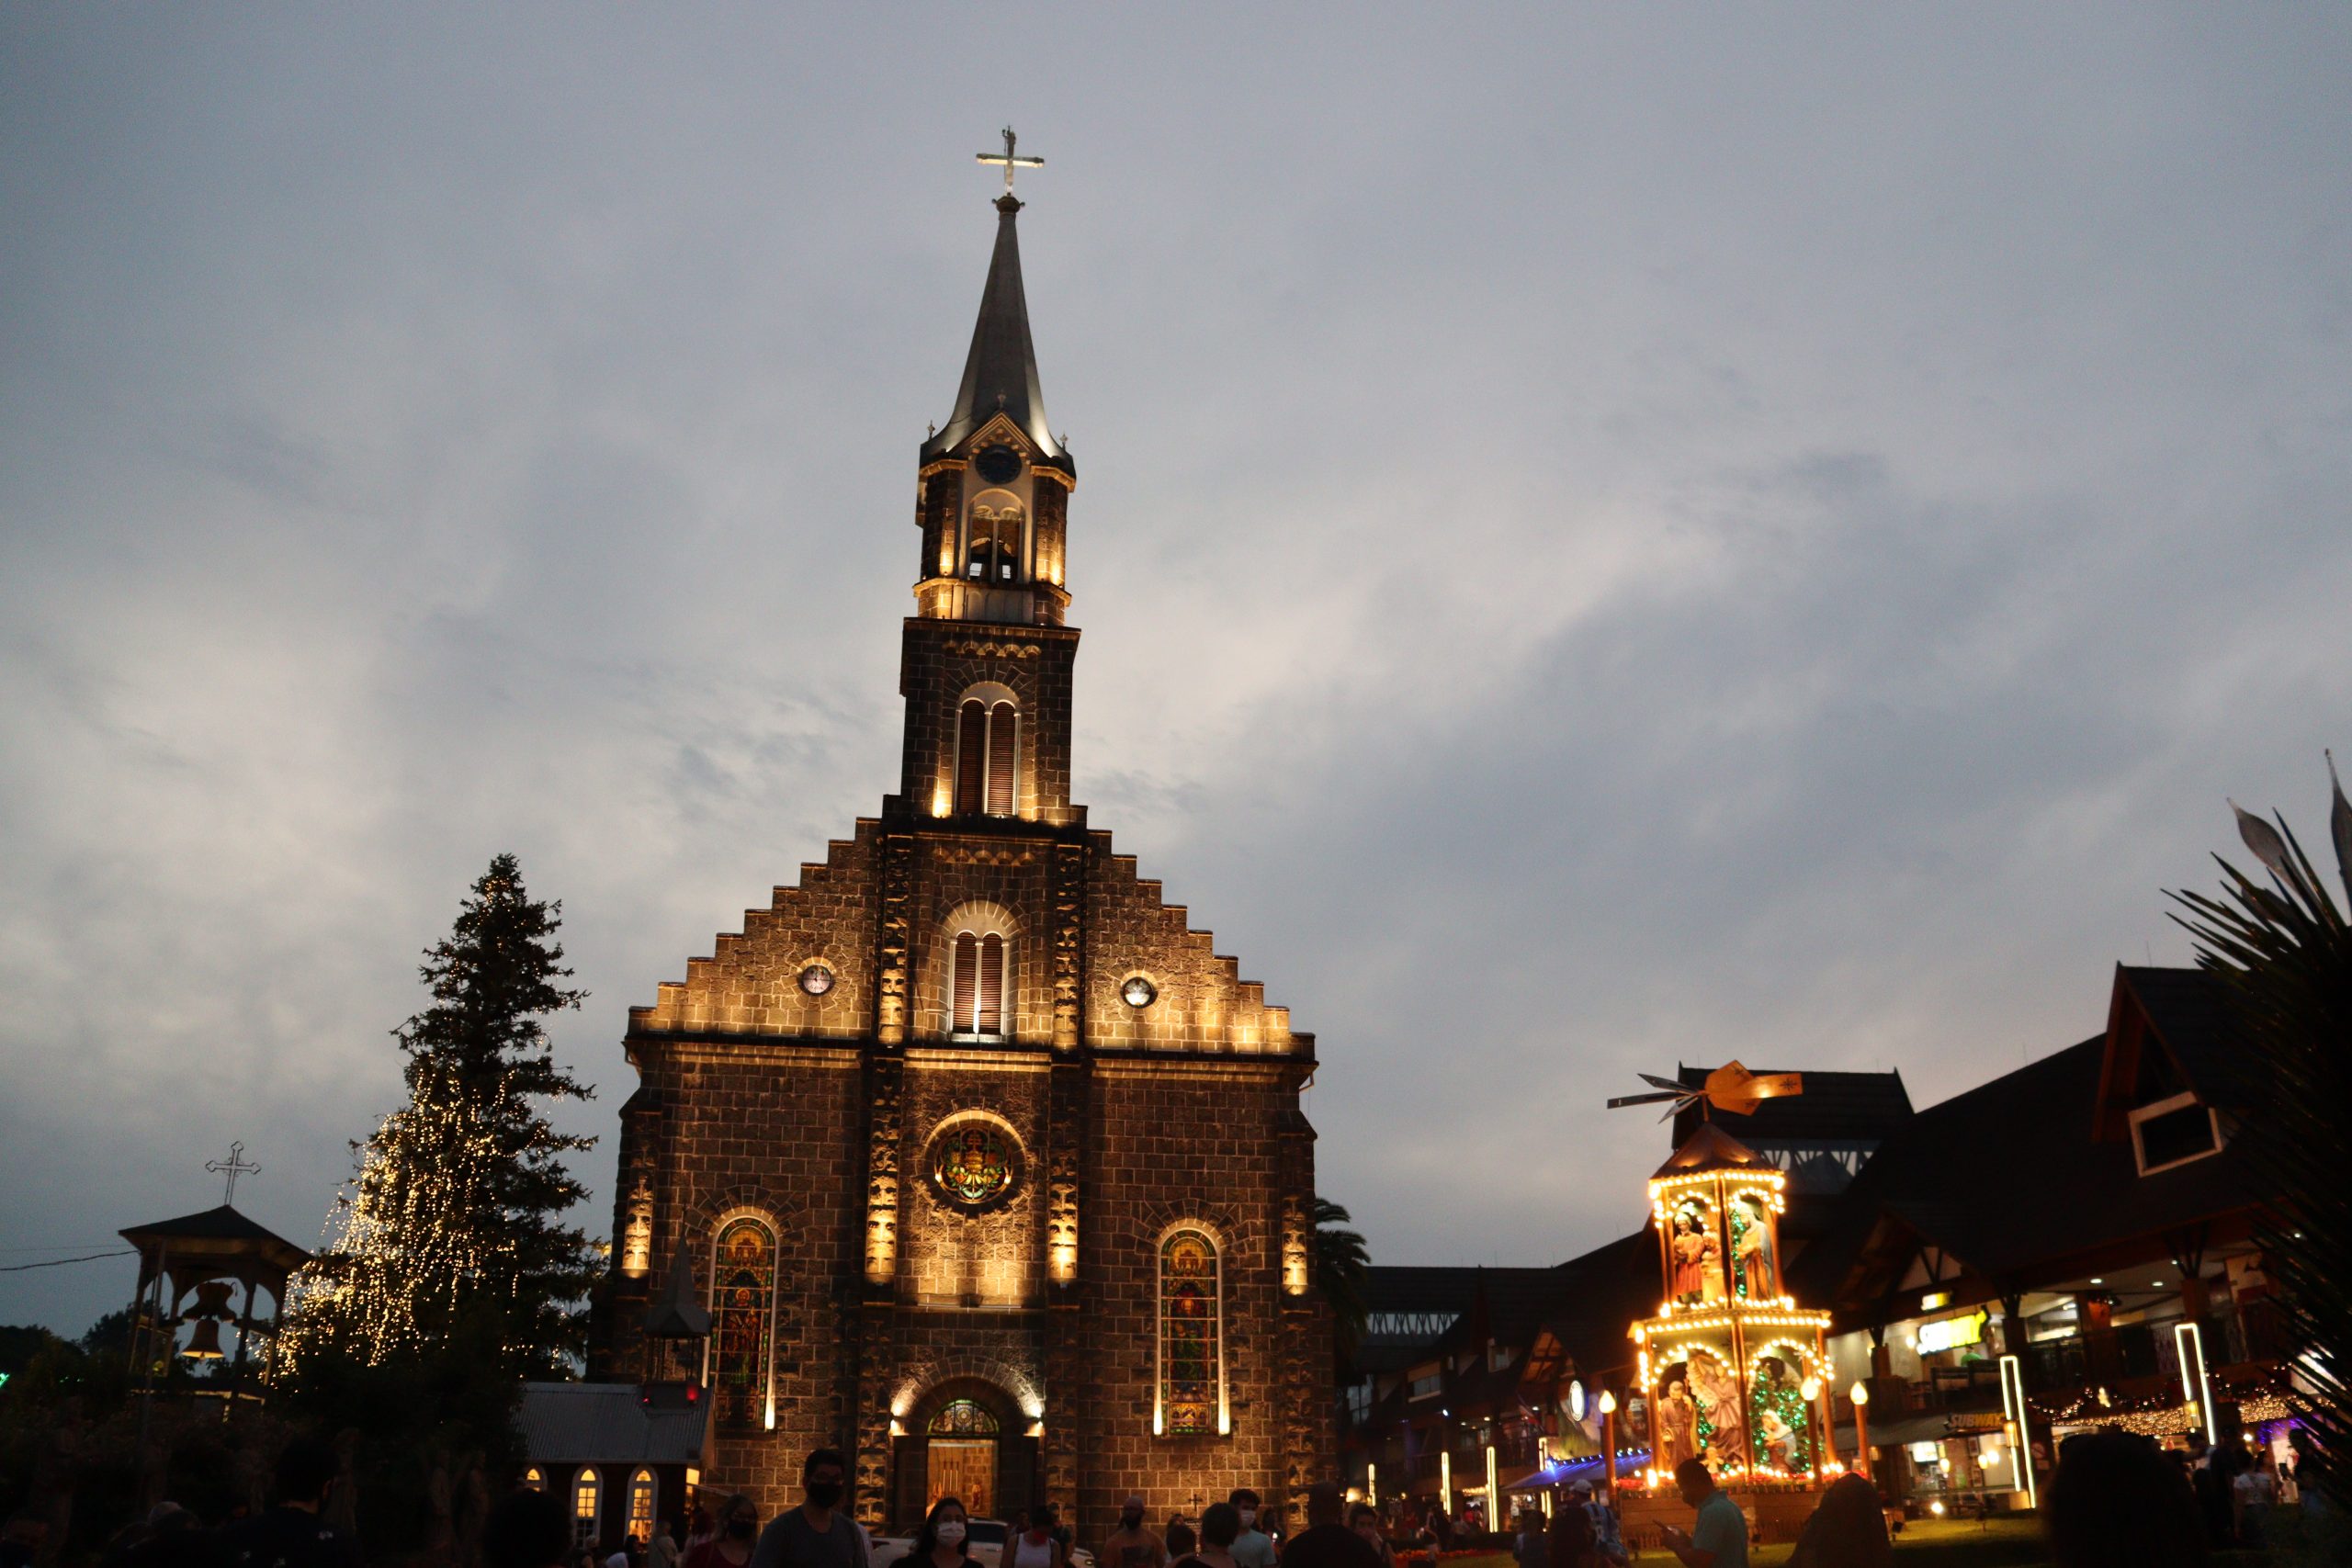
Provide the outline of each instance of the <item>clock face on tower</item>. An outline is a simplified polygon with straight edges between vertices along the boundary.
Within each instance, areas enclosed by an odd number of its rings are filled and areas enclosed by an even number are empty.
[[[1003,484],[1011,482],[1023,471],[1023,464],[1020,455],[1008,446],[993,446],[982,450],[974,460],[974,467],[983,479],[991,484]]]

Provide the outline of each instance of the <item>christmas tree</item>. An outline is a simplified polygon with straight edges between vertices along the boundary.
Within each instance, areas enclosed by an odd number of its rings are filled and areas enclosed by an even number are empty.
[[[594,1257],[584,1234],[561,1219],[583,1191],[560,1157],[591,1146],[594,1139],[557,1133],[542,1110],[547,1101],[592,1094],[555,1062],[541,1019],[581,1003],[585,993],[564,987],[560,904],[530,899],[514,855],[500,854],[471,890],[448,937],[427,950],[421,972],[434,1002],[393,1032],[405,1054],[409,1100],[355,1149],[356,1173],[330,1224],[330,1242],[298,1293],[289,1352],[299,1360],[328,1348],[374,1366],[435,1349],[465,1327],[469,1337],[493,1334],[505,1371],[514,1377],[561,1375],[580,1344],[583,1323],[577,1306],[593,1279]]]

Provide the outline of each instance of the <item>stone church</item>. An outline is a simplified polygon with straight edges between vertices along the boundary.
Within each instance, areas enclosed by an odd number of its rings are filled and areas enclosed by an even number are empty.
[[[1071,705],[1076,652],[1066,534],[1076,465],[1046,421],[1020,273],[1014,197],[1006,190],[971,346],[950,419],[919,449],[915,613],[901,625],[904,756],[898,791],[674,981],[630,1015],[625,1047],[640,1084],[622,1110],[614,1265],[595,1304],[592,1376],[699,1383],[709,1412],[703,1491],[751,1490],[769,1511],[796,1500],[802,1455],[828,1444],[853,1455],[856,1517],[874,1529],[910,1526],[944,1492],[994,1517],[1048,1498],[1091,1540],[1113,1527],[1120,1499],[1140,1491],[1158,1520],[1250,1485],[1276,1508],[1332,1471],[1329,1314],[1310,1288],[1314,1134],[1298,1104],[1317,1060],[1305,1034],[1071,802]],[[686,1269],[711,1317],[707,1338],[657,1337],[679,1332],[673,1276]]]

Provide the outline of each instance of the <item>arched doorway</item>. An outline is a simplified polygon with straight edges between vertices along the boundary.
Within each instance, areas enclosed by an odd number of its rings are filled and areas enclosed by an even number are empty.
[[[972,1517],[1001,1519],[1033,1504],[1036,1475],[1036,1444],[1016,1403],[999,1387],[976,1378],[951,1379],[925,1393],[900,1421],[893,1454],[892,1524],[910,1533],[941,1496],[958,1497]]]
[[[951,1401],[932,1416],[926,1429],[927,1466],[924,1504],[925,1513],[943,1496],[957,1496],[973,1517],[1005,1517],[996,1491],[1000,1442],[1004,1434],[995,1416],[976,1401],[967,1398]]]

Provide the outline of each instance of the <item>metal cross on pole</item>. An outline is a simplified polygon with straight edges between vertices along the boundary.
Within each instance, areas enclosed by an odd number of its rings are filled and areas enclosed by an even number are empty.
[[[1015,173],[1018,168],[1041,168],[1045,160],[1038,157],[1015,156],[1016,134],[1009,125],[1001,130],[1005,149],[1001,154],[984,152],[976,154],[977,161],[982,164],[1003,167],[1005,174],[1005,186],[1008,195],[1013,191]]]
[[[208,1161],[205,1167],[208,1172],[225,1175],[224,1205],[232,1202],[235,1182],[240,1175],[258,1174],[260,1168],[257,1164],[244,1162],[243,1158],[243,1143],[239,1141],[232,1143],[228,1158],[223,1160]]]

